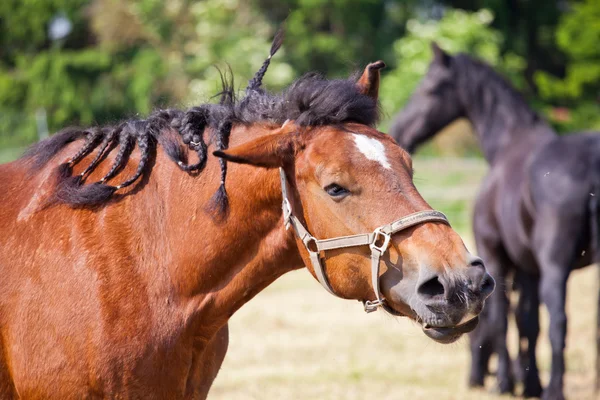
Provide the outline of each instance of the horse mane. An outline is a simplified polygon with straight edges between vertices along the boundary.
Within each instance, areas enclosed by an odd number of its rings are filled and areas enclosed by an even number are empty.
[[[30,159],[33,170],[39,170],[62,149],[71,142],[84,141],[78,151],[58,167],[56,201],[76,207],[96,206],[107,202],[115,192],[136,182],[142,175],[149,174],[152,168],[147,161],[160,145],[169,158],[185,172],[198,174],[203,170],[207,161],[207,141],[203,134],[209,127],[213,135],[207,140],[219,151],[227,148],[232,127],[236,124],[251,124],[262,122],[282,124],[289,119],[301,126],[314,126],[331,125],[354,122],[372,126],[378,121],[379,111],[377,101],[360,93],[352,79],[329,80],[316,73],[310,73],[301,77],[280,93],[273,94],[259,88],[271,58],[281,44],[282,35],[277,34],[268,58],[249,84],[243,97],[238,99],[235,94],[231,71],[221,74],[222,89],[219,102],[199,105],[186,110],[160,109],[153,112],[145,119],[132,119],[109,126],[86,128],[67,128],[47,139],[32,146],[22,157]],[[209,205],[210,210],[225,213],[229,207],[225,185],[228,163],[220,158],[221,182]],[[135,174],[117,185],[108,184],[128,162],[131,154],[136,146],[140,149],[141,155]],[[85,183],[85,178],[114,150],[116,155],[109,171],[99,182]],[[73,177],[71,168],[96,150],[96,154],[81,174]],[[197,153],[198,161],[193,164],[187,162],[186,146]]]
[[[505,114],[513,119],[512,123],[527,126],[531,126],[539,123],[543,121],[539,114],[532,109],[519,91],[513,87],[509,81],[486,63],[461,52],[452,58],[452,67],[462,78],[458,90],[471,91],[476,95],[464,97],[467,98],[475,98],[480,107],[494,108],[499,107],[507,108],[510,110]],[[493,96],[485,97],[485,92],[490,92],[493,91]]]

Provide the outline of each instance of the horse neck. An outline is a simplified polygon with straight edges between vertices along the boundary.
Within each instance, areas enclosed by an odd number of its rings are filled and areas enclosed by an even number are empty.
[[[201,324],[198,330],[209,329],[208,335],[218,326],[222,326],[236,310],[280,276],[289,271],[303,266],[292,231],[284,228],[281,205],[282,195],[277,171],[237,164],[229,163],[226,184],[229,200],[229,211],[226,217],[221,217],[207,208],[220,183],[218,158],[210,156],[206,168],[199,176],[190,176],[178,170],[169,160],[164,160],[167,168],[163,172],[164,184],[159,195],[164,201],[164,239],[169,242],[169,248],[165,250],[169,272],[180,297],[184,299],[191,318]],[[243,132],[232,131],[231,146],[236,145],[260,134],[243,128]]]
[[[206,169],[195,178],[179,172],[179,181],[171,184],[185,189],[179,191],[179,200],[171,202],[172,214],[179,216],[170,223],[173,230],[180,233],[175,238],[179,260],[175,267],[177,276],[183,290],[183,295],[193,299],[197,306],[196,312],[202,315],[201,321],[213,320],[223,323],[242,305],[284,273],[303,266],[292,231],[284,228],[281,205],[282,197],[278,171],[238,164],[228,163],[226,186],[229,199],[228,213],[224,218],[206,209],[219,185],[220,179],[218,158],[210,157]],[[261,130],[241,127],[231,132],[231,147],[261,135]],[[189,199],[198,199],[194,205],[190,204]]]
[[[489,163],[493,164],[499,153],[515,145],[522,149],[535,147],[548,138],[555,136],[554,131],[532,110],[519,93],[506,82],[503,78],[490,68],[474,63],[469,60],[464,67],[459,68],[458,87],[460,100],[463,105],[467,117],[474,127],[485,157]]]

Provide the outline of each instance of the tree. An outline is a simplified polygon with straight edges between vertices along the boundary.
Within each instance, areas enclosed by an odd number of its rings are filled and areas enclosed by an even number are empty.
[[[462,52],[467,53],[484,60],[497,68],[507,76],[518,86],[523,84],[521,73],[524,67],[523,59],[513,54],[501,54],[501,48],[503,41],[502,35],[496,30],[490,27],[493,20],[493,14],[488,10],[482,10],[472,13],[459,10],[448,9],[439,21],[429,20],[422,22],[415,20],[410,20],[407,25],[407,34],[395,42],[393,46],[398,64],[397,68],[387,73],[383,78],[380,90],[380,96],[383,108],[387,114],[391,115],[404,106],[426,72],[432,56],[430,42],[435,41],[445,50],[452,54]]]
[[[555,74],[562,74],[564,70],[564,54],[557,48],[554,38],[555,30],[565,6],[565,0],[440,0],[440,2],[448,6],[473,12],[482,9],[488,9],[496,16],[491,26],[499,31],[504,38],[501,48],[501,53],[511,53],[517,55],[525,60],[525,68],[522,74],[527,84],[521,88],[528,93],[535,95],[537,91],[534,75],[539,69]]]
[[[318,71],[329,76],[345,76],[369,63],[380,59],[393,60],[391,46],[396,39],[404,34],[406,21],[411,18],[421,2],[417,0],[253,0],[274,26],[286,19],[286,33],[285,48],[294,49],[286,54],[286,59],[300,71]]]
[[[567,55],[566,75],[562,78],[541,71],[537,73],[535,77],[540,90],[540,97],[551,105],[549,113],[554,124],[560,129],[566,131],[584,129],[600,129],[600,3],[596,0],[586,0],[581,3],[574,3],[571,11],[562,17],[556,35],[557,43],[561,50]],[[553,106],[564,107],[561,109],[552,109]]]
[[[157,106],[184,106],[205,101],[220,90],[220,77],[214,65],[227,69],[226,63],[230,64],[242,89],[267,56],[274,29],[252,5],[242,0],[192,2],[187,0],[134,0],[126,2],[115,0],[95,0],[90,3],[84,0],[11,0],[0,5],[0,39],[3,46],[0,55],[0,125],[3,135],[0,139],[0,147],[19,146],[30,143],[36,138],[33,116],[37,109],[46,109],[50,131],[55,131],[69,124],[86,125],[109,123],[136,115],[144,116]],[[289,82],[296,73],[278,56],[273,62],[265,81],[276,88]],[[71,21],[75,31],[65,39],[54,43],[47,37],[48,24],[57,15],[66,15]]]

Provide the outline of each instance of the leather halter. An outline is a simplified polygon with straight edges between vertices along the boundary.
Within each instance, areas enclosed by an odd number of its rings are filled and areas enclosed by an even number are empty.
[[[450,225],[445,215],[439,211],[431,210],[416,212],[375,229],[373,232],[326,239],[317,239],[310,234],[297,217],[293,215],[287,189],[287,180],[284,170],[280,168],[280,174],[283,202],[282,206],[285,228],[289,229],[290,224],[294,229],[296,234],[303,243],[308,253],[317,278],[323,287],[331,294],[338,297],[329,283],[322,264],[320,253],[328,250],[360,246],[369,246],[371,250],[371,274],[372,284],[376,299],[375,301],[364,301],[364,310],[368,313],[375,311],[381,306],[389,312],[389,308],[385,304],[380,292],[379,283],[380,257],[387,251],[392,234],[424,222],[440,222]]]

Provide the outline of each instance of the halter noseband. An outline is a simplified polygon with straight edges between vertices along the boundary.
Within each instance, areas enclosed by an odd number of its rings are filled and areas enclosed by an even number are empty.
[[[317,278],[323,287],[331,294],[338,297],[328,282],[321,260],[320,253],[328,250],[360,246],[369,246],[371,250],[371,275],[373,288],[376,298],[375,302],[368,300],[364,302],[364,310],[368,313],[376,311],[380,306],[389,311],[389,306],[386,306],[380,292],[379,281],[380,257],[386,252],[392,235],[400,231],[424,222],[441,222],[450,225],[445,215],[439,211],[429,210],[412,213],[389,224],[378,227],[373,232],[327,239],[317,239],[311,235],[298,218],[292,212],[291,205],[288,195],[286,174],[280,167],[280,174],[283,202],[282,206],[285,228],[289,229],[290,224],[294,229],[296,234],[303,243],[308,253]]]

